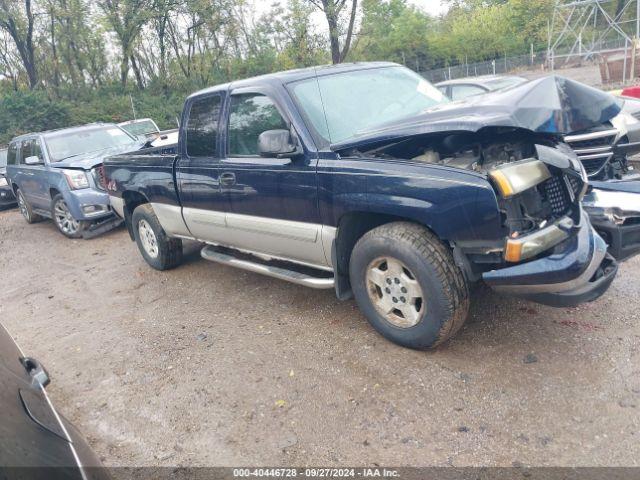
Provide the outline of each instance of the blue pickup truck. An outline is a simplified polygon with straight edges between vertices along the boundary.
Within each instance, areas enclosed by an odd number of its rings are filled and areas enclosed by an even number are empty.
[[[334,288],[339,299],[354,298],[373,327],[392,342],[423,350],[442,343],[459,329],[468,315],[470,283],[483,281],[496,290],[553,306],[571,306],[594,300],[606,292],[617,273],[618,264],[580,204],[589,187],[586,172],[573,151],[562,141],[563,135],[606,121],[620,112],[620,105],[614,97],[558,76],[541,79],[501,92],[453,103],[419,75],[394,63],[366,63],[295,70],[224,84],[192,94],[185,102],[176,154],[165,154],[153,149],[105,158],[105,175],[113,209],[125,219],[130,234],[148,264],[159,271],[177,266],[182,259],[182,239],[203,241],[203,258],[315,288]]]
[[[110,229],[122,221],[113,214],[102,179],[102,160],[105,156],[139,149],[146,143],[133,137],[114,124],[92,124],[83,126],[39,133],[32,133],[14,138],[9,144],[7,160],[7,179],[16,197],[20,211],[29,224],[50,217],[59,231],[68,238],[89,237]]]

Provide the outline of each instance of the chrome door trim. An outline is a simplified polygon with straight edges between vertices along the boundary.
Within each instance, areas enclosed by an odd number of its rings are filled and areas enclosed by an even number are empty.
[[[256,255],[293,262],[304,265],[331,270],[331,247],[336,234],[336,228],[313,223],[302,222],[184,207],[180,216],[180,207],[152,204],[160,223],[169,235],[192,238],[202,242],[231,248]]]
[[[280,237],[287,239],[303,241],[304,242],[316,243],[321,225],[260,217],[231,213],[226,214],[226,224],[228,228]]]

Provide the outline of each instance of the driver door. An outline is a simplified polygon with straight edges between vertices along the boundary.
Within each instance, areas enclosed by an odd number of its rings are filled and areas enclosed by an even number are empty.
[[[291,129],[292,122],[273,94],[267,89],[235,89],[229,98],[225,148],[225,154],[221,162],[220,181],[229,198],[230,208],[227,218],[227,227],[234,238],[234,246],[255,252],[263,253],[314,265],[323,265],[327,264],[321,240],[321,227],[319,218],[316,168],[318,156],[307,151],[292,158],[268,158],[260,156],[258,149],[258,136],[268,130]]]

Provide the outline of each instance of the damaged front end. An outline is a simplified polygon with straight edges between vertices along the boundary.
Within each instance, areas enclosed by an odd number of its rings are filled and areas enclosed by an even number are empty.
[[[485,178],[494,195],[497,211],[496,228],[475,224],[480,234],[471,239],[449,239],[457,263],[470,281],[482,280],[495,290],[554,306],[572,306],[598,298],[608,289],[616,275],[618,267],[616,258],[627,258],[638,250],[627,245],[640,242],[634,219],[623,218],[628,198],[590,191],[587,173],[578,156],[565,141],[566,136],[605,124],[621,114],[623,102],[610,95],[569,79],[553,76],[532,81],[507,90],[470,98],[461,102],[443,103],[418,113],[366,129],[330,146],[339,155],[405,161],[441,168],[463,169]],[[594,216],[598,231],[593,228],[585,208]],[[581,202],[589,191],[584,208]]]
[[[597,299],[608,289],[617,271],[617,262],[607,251],[607,245],[592,227],[580,203],[589,187],[586,172],[569,147],[552,135],[515,128],[487,128],[475,133],[463,132],[415,136],[372,149],[348,153],[392,159],[409,159],[413,162],[468,170],[484,176],[494,191],[503,229],[494,240],[458,241],[454,246],[456,260],[470,280],[482,280],[496,290],[554,306],[570,306]]]

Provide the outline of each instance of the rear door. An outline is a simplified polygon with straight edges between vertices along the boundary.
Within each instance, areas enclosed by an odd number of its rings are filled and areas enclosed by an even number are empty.
[[[326,259],[321,240],[321,227],[319,219],[316,175],[317,155],[307,152],[292,158],[262,158],[258,151],[258,136],[268,130],[291,129],[292,122],[274,90],[267,87],[236,89],[230,94],[225,146],[226,153],[221,163],[221,187],[228,192],[231,206],[227,219],[227,227],[236,247],[256,252],[269,254],[314,265],[325,265]]]
[[[185,107],[185,115],[180,143],[181,155],[177,163],[176,174],[185,223],[193,236],[202,241],[221,241],[224,234],[225,216],[229,208],[228,196],[222,190],[220,182],[220,173],[221,169],[219,141],[219,127],[224,95],[224,91],[191,98]]]

